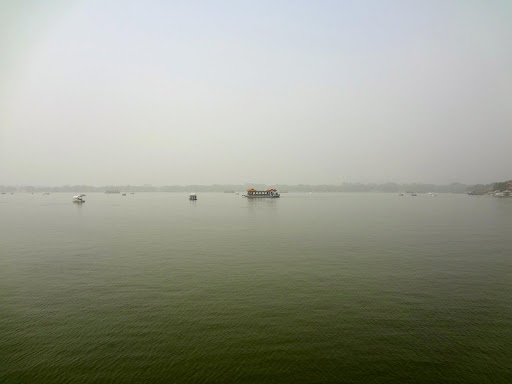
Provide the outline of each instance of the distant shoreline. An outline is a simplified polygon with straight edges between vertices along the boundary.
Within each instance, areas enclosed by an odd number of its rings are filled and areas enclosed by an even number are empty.
[[[141,186],[131,185],[119,185],[97,186],[82,185],[48,186],[0,186],[0,192],[24,192],[31,193],[54,192],[104,192],[108,190],[117,190],[125,192],[220,192],[231,193],[235,191],[242,192],[249,188],[262,189],[273,187],[283,192],[372,192],[393,193],[411,191],[411,192],[422,193],[434,192],[439,193],[467,193],[475,186],[458,183],[443,185],[413,183],[409,184],[388,183],[380,184],[373,184],[345,183],[338,185],[319,185],[299,184],[295,185],[265,184],[254,184],[232,185],[217,184],[211,185],[179,185],[157,186],[145,185]]]

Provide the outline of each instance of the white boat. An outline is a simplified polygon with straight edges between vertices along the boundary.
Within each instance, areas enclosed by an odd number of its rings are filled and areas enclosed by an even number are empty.
[[[74,198],[73,203],[77,203],[80,204],[85,202],[86,201],[82,198],[87,195],[83,194],[80,194],[72,197]]]
[[[512,191],[508,190],[504,191],[494,193],[494,196],[497,197],[503,198],[504,197],[511,197],[512,195]]]
[[[252,188],[251,188],[247,190],[247,194],[243,195],[243,197],[252,198],[279,198],[280,196],[279,192],[275,189],[274,188],[270,188],[264,191],[258,191]]]
[[[196,193],[191,193],[189,196],[189,200],[192,200],[193,201],[197,200],[197,196]]]
[[[122,196],[126,196],[126,193],[124,192],[123,191]]]
[[[404,193],[402,192],[400,192],[398,196],[404,196]]]

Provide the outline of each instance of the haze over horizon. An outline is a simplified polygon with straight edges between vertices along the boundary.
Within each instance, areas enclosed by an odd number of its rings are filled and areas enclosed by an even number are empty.
[[[46,1],[1,2],[0,11],[0,185],[131,185],[243,184],[250,182],[277,184],[340,184],[344,182],[451,183],[488,183],[512,178],[509,156],[512,139],[512,3],[493,1],[407,2],[263,1],[253,2],[69,1]]]

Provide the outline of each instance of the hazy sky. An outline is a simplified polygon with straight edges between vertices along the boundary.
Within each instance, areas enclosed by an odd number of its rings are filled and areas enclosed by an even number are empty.
[[[364,182],[489,182],[512,178],[512,1],[407,1],[264,1],[0,1],[0,184],[51,185],[74,184],[198,184],[255,182],[272,184]]]

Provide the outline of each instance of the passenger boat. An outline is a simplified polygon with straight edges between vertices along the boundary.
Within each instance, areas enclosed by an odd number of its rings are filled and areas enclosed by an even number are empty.
[[[272,188],[270,188],[264,191],[258,191],[252,188],[251,188],[247,190],[247,194],[243,195],[243,197],[252,198],[279,198],[280,196],[276,189]]]
[[[191,193],[189,196],[189,200],[192,200],[193,201],[197,200],[197,196],[196,193]]]
[[[83,200],[83,197],[87,195],[84,194],[80,194],[72,197],[74,197],[73,203],[77,203],[80,204],[85,202],[85,200]]]

